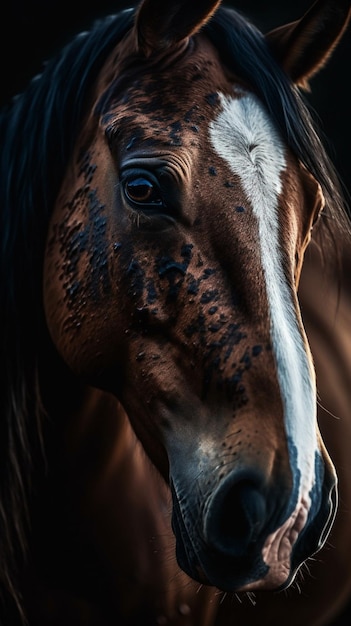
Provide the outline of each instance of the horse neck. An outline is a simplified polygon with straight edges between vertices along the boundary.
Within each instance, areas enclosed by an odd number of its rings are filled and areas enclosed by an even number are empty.
[[[66,414],[61,436],[62,447],[56,454],[61,460],[55,470],[61,478],[64,472],[65,491],[69,488],[68,500],[76,503],[85,530],[87,546],[100,556],[99,571],[109,572],[108,586],[116,590],[117,606],[113,606],[115,599],[111,597],[111,613],[130,617],[137,606],[148,608],[161,616],[179,615],[179,624],[184,624],[181,610],[188,610],[200,617],[202,625],[210,624],[216,604],[216,600],[206,601],[208,590],[204,589],[199,592],[198,586],[179,570],[175,557],[175,544],[171,526],[171,500],[168,486],[147,457],[131,426],[128,418],[119,402],[111,395],[92,388],[85,388],[79,408]],[[130,585],[130,580],[136,580],[136,585]]]

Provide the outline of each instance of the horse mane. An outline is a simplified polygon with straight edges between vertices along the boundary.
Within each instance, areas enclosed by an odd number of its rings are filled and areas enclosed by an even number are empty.
[[[107,55],[132,26],[134,12],[130,9],[97,21],[89,32],[80,34],[54,58],[47,63],[42,73],[33,79],[25,92],[17,96],[0,114],[1,158],[0,213],[1,243],[1,326],[2,332],[0,450],[0,615],[20,614],[25,621],[21,608],[21,597],[16,585],[19,567],[26,555],[26,537],[30,521],[28,507],[31,480],[38,450],[42,452],[41,425],[45,412],[40,385],[40,364],[44,359],[49,341],[47,334],[42,303],[42,275],[44,248],[49,219],[89,98],[90,90]],[[329,214],[332,219],[345,224],[345,211],[336,175],[316,132],[309,113],[298,92],[273,58],[262,34],[234,10],[221,7],[203,29],[219,51],[224,62],[252,87],[265,105],[287,143],[301,161],[320,183],[326,198]]]
[[[41,450],[41,424],[44,414],[40,391],[39,362],[46,340],[44,314],[42,306],[42,274],[44,249],[49,217],[89,99],[89,92],[106,57],[131,26],[133,18],[133,10],[127,10],[97,21],[89,32],[81,33],[54,58],[46,64],[41,74],[33,79],[24,93],[17,96],[0,113],[1,154],[0,217],[1,238],[1,356],[0,487],[0,623],[2,611],[9,620],[9,612],[22,615],[20,594],[16,588],[17,577],[26,554],[26,537],[29,523],[28,498],[30,492],[33,467]]]

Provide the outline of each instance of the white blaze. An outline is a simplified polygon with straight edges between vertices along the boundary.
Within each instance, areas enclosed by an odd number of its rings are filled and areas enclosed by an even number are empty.
[[[216,119],[210,124],[210,139],[215,150],[221,158],[225,160],[233,173],[239,177],[243,188],[258,223],[259,244],[269,306],[272,344],[276,363],[279,383],[283,405],[287,435],[296,447],[297,457],[296,461],[301,474],[301,481],[299,487],[299,497],[309,501],[308,495],[314,480],[315,451],[317,450],[315,384],[299,327],[291,294],[284,275],[278,232],[278,199],[282,190],[281,173],[286,169],[285,149],[281,139],[259,100],[254,95],[246,94],[238,98],[226,97],[220,93],[222,110]]]

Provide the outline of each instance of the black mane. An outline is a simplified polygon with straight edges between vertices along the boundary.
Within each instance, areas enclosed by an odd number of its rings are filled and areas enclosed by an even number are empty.
[[[43,413],[38,367],[39,356],[45,337],[42,303],[42,266],[45,240],[50,214],[89,99],[89,91],[108,54],[131,26],[134,14],[131,9],[96,22],[91,31],[78,35],[57,57],[48,62],[42,74],[34,78],[25,92],[17,97],[0,114],[1,159],[0,163],[1,301],[1,334],[0,463],[0,624],[4,613],[8,622],[10,613],[21,612],[21,598],[15,586],[16,574],[15,565],[20,563],[26,551],[26,531],[29,520],[27,502],[35,450],[40,448],[40,424]]]
[[[27,516],[26,499],[30,485],[32,451],[39,445],[41,418],[43,414],[38,371],[42,344],[46,341],[44,316],[41,301],[43,255],[49,217],[89,98],[89,91],[108,54],[131,26],[135,12],[131,9],[97,22],[91,31],[80,35],[55,58],[47,64],[43,73],[32,81],[27,90],[2,111],[0,118],[1,156],[0,213],[1,247],[1,378],[2,382],[0,428],[0,621],[6,598],[20,611],[21,599],[15,587],[14,561],[25,554]],[[262,100],[287,143],[321,184],[330,213],[343,219],[344,209],[336,177],[300,95],[274,60],[261,33],[233,10],[221,8],[203,30],[218,48],[224,62],[248,83]]]

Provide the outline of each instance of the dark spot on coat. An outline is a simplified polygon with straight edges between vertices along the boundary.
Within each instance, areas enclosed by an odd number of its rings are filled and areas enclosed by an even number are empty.
[[[215,274],[216,272],[216,270],[211,268],[206,268],[203,273],[203,279],[206,279],[211,276]]]
[[[176,299],[182,284],[183,284],[184,278],[192,256],[192,244],[187,244],[182,247],[181,252],[184,262],[177,261],[172,257],[168,255],[164,255],[156,259],[156,270],[160,278],[166,277],[168,279],[169,287],[167,299],[168,301]],[[179,273],[181,277],[179,280]]]
[[[210,324],[208,327],[210,332],[214,333],[219,331],[222,327],[222,324],[218,323],[216,324]]]
[[[244,364],[245,368],[245,369],[249,369],[251,365],[251,357],[247,348],[243,356],[241,357],[240,362]]]
[[[201,300],[200,300],[202,304],[208,303],[214,300],[218,297],[218,290],[207,290],[209,291],[205,291],[201,296]]]
[[[198,81],[202,79],[203,77],[201,73],[197,72],[198,73],[194,73],[192,77],[192,81]]]
[[[157,292],[153,281],[148,279],[146,287],[147,291],[147,300],[148,304],[153,304],[157,299]]]
[[[217,92],[215,92],[206,95],[206,101],[212,106],[214,106],[218,104],[219,102],[219,96]]]
[[[176,273],[180,273],[184,276],[187,268],[187,264],[176,261],[170,256],[161,256],[157,261],[157,271],[160,278],[162,278],[166,275],[172,273],[172,274]]]
[[[130,281],[130,285],[128,290],[128,294],[138,298],[142,295],[144,288],[144,272],[136,259],[132,259],[126,271],[126,275],[127,275]]]
[[[182,140],[180,135],[181,129],[181,123],[178,121],[171,123],[171,130],[170,134],[171,144],[174,145],[181,146],[182,144]]]
[[[188,293],[192,295],[196,295],[198,293],[199,289],[199,281],[193,278],[191,278],[187,289]]]
[[[184,246],[183,244],[181,251],[181,255],[184,259],[188,266],[192,258],[192,254],[193,244],[185,244]]]
[[[252,355],[253,357],[257,357],[262,351],[262,346],[260,345],[254,345],[252,349]]]

